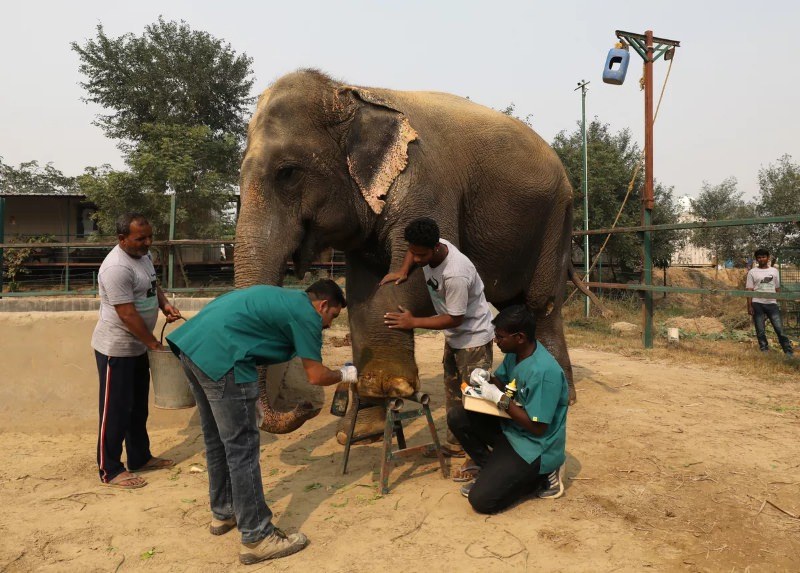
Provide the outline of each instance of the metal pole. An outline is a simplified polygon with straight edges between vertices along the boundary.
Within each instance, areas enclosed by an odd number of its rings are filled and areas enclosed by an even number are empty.
[[[169,241],[173,241],[175,237],[176,202],[176,195],[174,192],[170,197],[170,212],[169,235]],[[174,288],[174,262],[173,245],[168,245],[168,289],[171,290]]]
[[[642,198],[642,226],[649,226],[652,222],[652,211],[654,203],[653,176],[653,59],[654,50],[652,30],[646,30],[645,37],[644,80],[645,84],[645,172],[644,192]],[[648,348],[653,348],[653,296],[652,291],[645,291],[643,295],[643,347]],[[652,240],[650,231],[644,231],[642,244],[643,258],[643,285],[652,286]]]
[[[587,85],[589,83],[583,80],[580,85],[582,92],[582,130],[583,164],[584,225],[584,230],[589,231],[588,214],[588,155],[585,108]],[[584,239],[584,282],[589,280],[590,259],[589,244],[589,238],[587,234]],[[588,296],[585,296],[585,317],[590,317],[590,300]]]
[[[5,213],[5,197],[0,197],[0,245],[5,243],[4,227]],[[3,272],[4,260],[4,249],[0,246],[0,299],[2,298],[4,274]]]
[[[70,256],[69,251],[69,247],[65,247],[66,256],[65,259],[65,291],[69,293],[70,287],[70,277],[69,260]],[[67,215],[66,238],[66,242],[69,243],[70,239],[71,208],[71,198],[67,196]]]

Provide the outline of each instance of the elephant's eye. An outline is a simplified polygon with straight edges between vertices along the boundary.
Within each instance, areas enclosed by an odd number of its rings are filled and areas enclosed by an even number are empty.
[[[278,169],[275,176],[276,182],[285,185],[291,185],[295,183],[299,180],[301,173],[300,169],[296,166],[288,165]]]

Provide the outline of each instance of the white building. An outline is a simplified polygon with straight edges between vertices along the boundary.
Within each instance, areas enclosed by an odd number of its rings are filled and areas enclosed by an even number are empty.
[[[714,260],[710,251],[704,247],[700,247],[688,241],[684,246],[675,253],[673,261],[673,266],[713,266]],[[687,194],[678,198],[682,208],[679,218],[680,223],[696,222],[697,218],[693,215],[691,207],[691,199]]]

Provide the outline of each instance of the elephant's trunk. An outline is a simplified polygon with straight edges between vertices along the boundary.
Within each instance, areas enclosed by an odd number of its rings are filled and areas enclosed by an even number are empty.
[[[289,218],[277,208],[269,209],[260,185],[251,183],[246,170],[243,165],[241,190],[243,189],[242,208],[237,224],[235,249],[234,253],[235,285],[237,289],[260,284],[281,285],[287,261],[302,240],[302,228],[289,229]],[[319,410],[306,403],[298,404],[294,409],[285,412],[275,409],[270,402],[266,391],[267,369],[263,366],[258,368],[259,377],[260,402],[263,418],[260,428],[271,433],[287,433],[295,430],[308,420],[319,414]]]
[[[284,271],[289,258],[299,242],[301,229],[288,229],[287,217],[282,217],[277,208],[270,209],[259,185],[250,185],[243,194],[242,207],[237,223],[236,234],[236,246],[234,252],[235,288],[243,288],[257,284],[282,285]]]
[[[268,382],[266,367],[260,367],[259,372],[259,384],[261,413],[263,417],[260,424],[260,429],[273,434],[284,434],[292,432],[300,427],[308,420],[315,417],[320,413],[321,409],[314,407],[311,403],[306,401],[299,403],[291,410],[287,412],[280,411],[274,408],[269,400],[266,386]],[[272,383],[280,383],[280,381],[273,380]]]

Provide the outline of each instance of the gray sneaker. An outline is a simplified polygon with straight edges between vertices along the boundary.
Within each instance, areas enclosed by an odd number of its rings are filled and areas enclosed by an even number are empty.
[[[564,465],[562,465],[556,470],[548,474],[547,477],[548,482],[544,489],[537,493],[537,497],[541,498],[554,499],[560,498],[564,493],[563,477]]]
[[[242,543],[240,548],[239,559],[241,563],[247,565],[257,563],[265,560],[283,557],[294,554],[305,548],[308,544],[308,538],[302,533],[295,533],[288,536],[276,527],[271,534],[258,542],[252,543]]]
[[[460,488],[460,492],[463,497],[468,498],[471,490],[477,481],[474,478],[473,480],[465,484]]]

